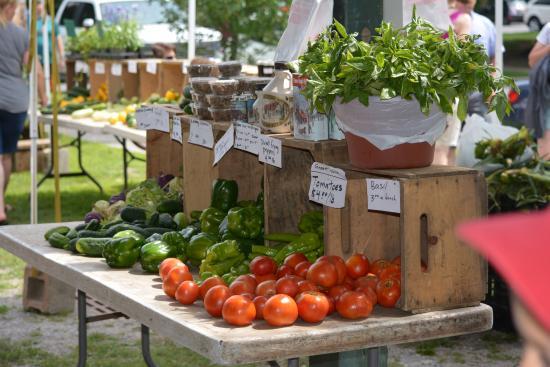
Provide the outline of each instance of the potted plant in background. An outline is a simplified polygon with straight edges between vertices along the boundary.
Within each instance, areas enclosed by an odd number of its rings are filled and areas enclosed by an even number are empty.
[[[308,77],[308,83],[304,91],[305,96],[318,111],[327,113],[333,108],[339,124],[345,133],[352,164],[362,168],[407,168],[429,166],[433,160],[435,140],[443,133],[446,125],[446,113],[452,113],[453,103],[458,103],[458,115],[462,120],[466,117],[468,95],[479,90],[489,104],[489,109],[496,112],[500,119],[510,111],[511,107],[504,92],[506,85],[516,89],[513,79],[496,75],[496,69],[489,64],[483,48],[474,42],[475,38],[468,36],[456,37],[450,29],[447,37],[428,22],[415,16],[414,11],[412,21],[404,27],[396,29],[389,23],[383,23],[370,43],[357,40],[355,34],[348,34],[343,26],[336,21],[323,32],[315,42],[309,44],[307,50],[299,61],[300,72]]]

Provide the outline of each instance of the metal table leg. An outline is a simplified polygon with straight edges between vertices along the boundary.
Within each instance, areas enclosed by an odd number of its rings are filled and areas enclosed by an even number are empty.
[[[292,359],[288,359],[288,367],[299,367],[299,358],[290,358]]]
[[[149,329],[148,327],[142,324],[141,327],[141,342],[143,359],[148,367],[156,367],[155,363],[154,362],[150,353],[150,348]]]
[[[79,351],[79,357],[77,367],[83,367],[86,365],[87,353],[87,333],[86,310],[86,295],[84,291],[78,290],[78,323]]]

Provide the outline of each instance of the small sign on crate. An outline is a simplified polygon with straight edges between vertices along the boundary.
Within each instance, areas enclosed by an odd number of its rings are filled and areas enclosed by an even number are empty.
[[[368,210],[373,210],[386,212],[399,213],[401,212],[400,187],[400,182],[396,180],[380,179],[372,179],[366,178],[367,190],[367,194],[368,200],[367,204]]]
[[[260,138],[259,161],[282,169],[282,144],[281,140],[270,137],[262,134]]]
[[[94,70],[95,74],[105,74],[105,64],[102,62],[96,62],[94,68]]]
[[[153,106],[147,106],[136,109],[136,120],[138,129],[147,130],[158,130],[164,132],[170,132],[169,121],[170,117],[169,112],[159,107]]]
[[[311,177],[309,193],[309,199],[320,204],[334,208],[343,208],[345,204],[347,181],[344,171],[318,162],[314,162],[311,167]]]
[[[251,153],[257,155],[259,154],[260,146],[260,140],[261,130],[259,127],[246,123],[237,122],[234,124],[235,128],[235,145],[234,145],[236,149],[243,150]]]
[[[189,136],[188,143],[202,146],[208,148],[212,149],[214,145],[213,129],[211,124],[200,120],[195,119],[191,119],[190,124],[190,132]]]
[[[128,73],[133,74],[137,74],[138,70],[137,63],[137,61],[133,60],[128,60],[127,64],[128,66]]]
[[[221,138],[216,144],[214,150],[214,161],[213,165],[216,165],[223,157],[234,145],[234,127],[232,123],[231,125]]]
[[[119,63],[113,63],[111,66],[111,74],[114,76],[121,76],[122,74],[122,65]]]
[[[175,140],[181,144],[183,143],[182,133],[181,122],[181,118],[178,116],[174,116],[172,125],[171,138],[173,140]]]

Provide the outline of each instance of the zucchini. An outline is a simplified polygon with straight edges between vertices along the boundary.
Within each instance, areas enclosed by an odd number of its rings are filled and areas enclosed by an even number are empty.
[[[157,233],[162,234],[172,231],[172,229],[161,227],[149,227],[144,229],[143,230],[148,233],[147,234],[146,237],[149,237]]]
[[[46,240],[50,240],[49,239],[54,233],[58,233],[64,236],[68,234],[70,232],[70,228],[66,226],[59,226],[52,228],[46,232],[44,236]]]
[[[162,202],[156,208],[159,213],[167,213],[171,215],[174,215],[179,212],[182,211],[182,203],[178,200],[166,200]]]
[[[83,230],[78,232],[78,237],[81,238],[93,238],[108,237],[107,232],[108,231],[103,230],[97,231]]]
[[[110,238],[80,238],[76,243],[75,247],[78,253],[88,256],[95,257],[101,257],[103,250],[104,246],[112,239]]]
[[[137,233],[138,233],[144,237],[148,237],[149,235],[144,229],[134,225],[123,223],[124,224],[119,224],[108,229],[105,234],[105,237],[113,237],[116,233],[127,230],[133,230]]]
[[[70,240],[64,235],[58,232],[54,232],[49,236],[48,241],[51,246],[55,248],[65,249],[69,244]]]
[[[127,222],[131,223],[138,220],[142,220],[145,221],[146,217],[146,212],[145,210],[140,208],[127,206],[121,211],[120,215],[121,219]]]

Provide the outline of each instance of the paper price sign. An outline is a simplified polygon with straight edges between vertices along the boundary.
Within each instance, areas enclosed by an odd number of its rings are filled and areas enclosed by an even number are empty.
[[[223,157],[234,145],[234,134],[235,130],[232,124],[222,137],[216,144],[214,148],[214,161],[213,165],[216,165]]]
[[[89,69],[87,64],[79,60],[78,59],[75,63],[75,72],[79,73],[81,72],[83,72],[87,73]]]
[[[400,182],[395,180],[379,179],[366,179],[367,187],[367,195],[368,199],[367,206],[368,210],[373,210],[396,213],[400,213]]]
[[[94,68],[95,73],[98,74],[105,74],[105,64],[101,62],[96,62]]]
[[[169,133],[170,131],[169,120],[170,122],[170,116],[168,112],[162,108],[158,107],[153,107],[153,112],[152,119],[153,117],[152,125],[153,123],[152,129],[158,130],[160,131]]]
[[[176,140],[177,141],[181,144],[183,142],[181,124],[181,120],[179,116],[175,116],[173,119],[171,137],[172,140]]]
[[[264,135],[260,135],[259,161],[282,169],[282,144],[281,140],[277,139]]]
[[[310,200],[329,207],[336,208],[343,208],[345,205],[346,192],[347,186],[347,179],[343,170],[316,162],[314,162],[311,167],[311,178],[309,192],[309,198]]]
[[[157,72],[157,63],[153,61],[150,61],[146,63],[146,71],[151,74],[156,74]]]
[[[145,130],[153,129],[152,125],[153,123],[153,107],[141,107],[136,110],[135,119],[136,117],[136,125],[138,129]]]
[[[122,74],[122,65],[119,63],[113,63],[111,66],[111,74],[114,76],[121,76]]]
[[[251,153],[257,155],[259,154],[260,146],[260,139],[261,131],[259,127],[246,123],[237,122],[234,124],[235,128],[235,142],[234,147],[237,149],[246,151]]]
[[[203,121],[192,119],[190,123],[190,132],[188,140],[189,143],[206,147],[211,149],[214,145],[214,141],[213,132],[211,124]]]
[[[137,74],[138,70],[137,69],[137,62],[135,61],[130,60],[127,62],[128,68],[128,72],[132,74]]]

